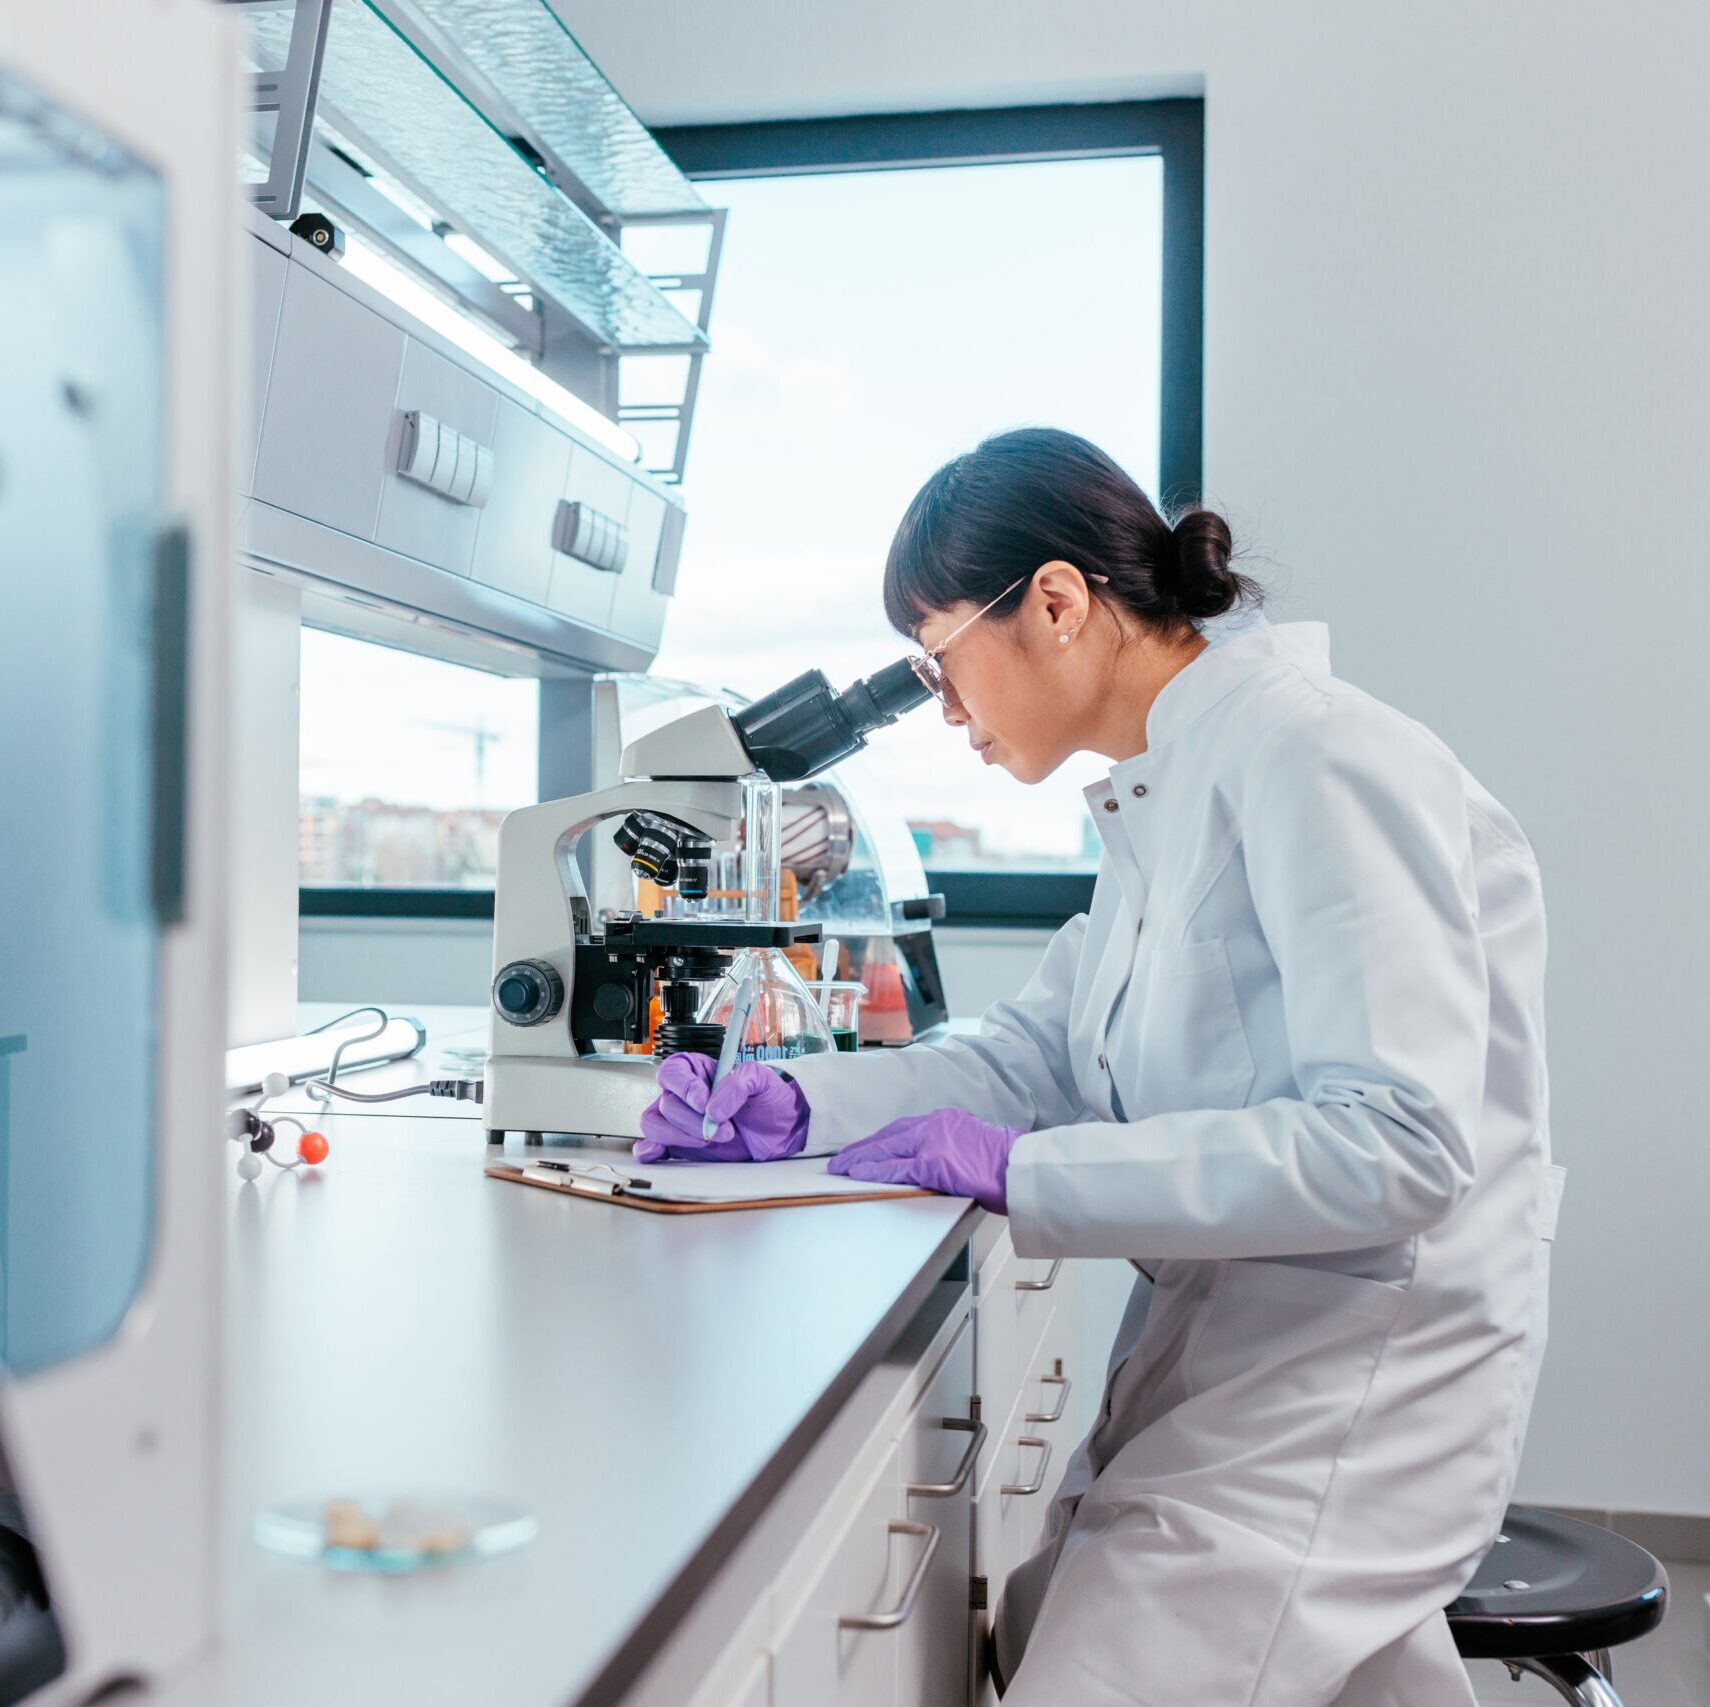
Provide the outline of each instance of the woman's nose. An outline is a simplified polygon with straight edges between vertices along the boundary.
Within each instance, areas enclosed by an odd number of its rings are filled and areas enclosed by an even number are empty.
[[[944,721],[952,727],[963,727],[969,722],[969,717],[965,709],[952,690],[947,689],[946,694],[941,703]]]

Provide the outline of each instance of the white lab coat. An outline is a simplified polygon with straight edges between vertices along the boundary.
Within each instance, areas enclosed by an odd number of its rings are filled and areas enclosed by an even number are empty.
[[[1535,858],[1514,820],[1426,729],[1332,676],[1321,624],[1255,628],[1203,652],[1165,686],[1148,716],[1146,750],[1085,791],[1106,848],[1089,910],[1060,929],[1026,990],[986,1012],[979,1033],[900,1051],[792,1063],[812,1108],[809,1151],[829,1152],[903,1114],[952,1105],[1026,1132],[1012,1151],[1007,1184],[1012,1237],[1021,1255],[1127,1257],[1143,1269],[1114,1348],[1101,1419],[1071,1464],[1041,1552],[1011,1575],[997,1623],[1011,1706],[1290,1707],[1473,1702],[1441,1614],[1492,1542],[1509,1496],[1543,1342],[1548,1247],[1562,1176],[1549,1165],[1542,1006],[1544,919]]]

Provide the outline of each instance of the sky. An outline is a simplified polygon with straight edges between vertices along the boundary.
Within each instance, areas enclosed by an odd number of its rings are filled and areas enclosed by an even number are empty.
[[[395,803],[446,809],[477,807],[507,809],[536,801],[538,683],[534,679],[502,677],[309,628],[302,629],[299,788],[304,799],[325,796],[352,802],[371,796]],[[482,769],[476,766],[476,748],[484,748]]]
[[[654,672],[757,695],[816,665],[840,688],[910,649],[885,623],[880,598],[883,559],[897,519],[931,470],[991,432],[1031,422],[1063,426],[1094,439],[1155,491],[1158,445],[1162,166],[1155,157],[713,182],[703,189],[730,213],[684,487],[689,516],[679,580]],[[302,653],[302,793],[436,806],[507,808],[535,798],[535,686],[307,630]],[[1109,763],[1084,753],[1032,789],[981,763],[930,705],[872,738],[874,758],[907,816],[979,824],[999,854],[1066,856],[1082,849],[1086,812],[1079,790]]]
[[[898,518],[932,469],[989,433],[1024,424],[1061,425],[1099,442],[1151,492],[1157,484],[1162,163],[1142,157],[714,182],[702,190],[730,213],[684,487],[690,514],[677,590],[655,671],[757,695],[816,665],[839,687],[890,662],[911,645],[887,626],[879,600],[884,556]],[[908,816],[979,823],[999,851],[1067,855],[1082,848],[1086,809],[1079,790],[1109,763],[1084,753],[1033,789],[980,762],[929,705],[872,739],[877,763]]]

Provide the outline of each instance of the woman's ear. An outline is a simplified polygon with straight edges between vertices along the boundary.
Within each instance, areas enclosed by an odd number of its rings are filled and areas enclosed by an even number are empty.
[[[1034,589],[1039,596],[1040,606],[1046,618],[1051,643],[1064,647],[1070,646],[1089,614],[1091,601],[1086,581],[1080,570],[1065,560],[1052,560],[1041,567],[1034,576]]]

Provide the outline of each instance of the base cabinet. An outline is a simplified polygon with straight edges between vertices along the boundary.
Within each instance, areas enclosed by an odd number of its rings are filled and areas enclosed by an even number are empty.
[[[841,1453],[823,1493],[798,1503],[806,1515],[783,1563],[752,1598],[722,1657],[701,1676],[691,1707],[985,1707],[998,1699],[984,1666],[983,1639],[1007,1574],[1039,1546],[1053,1499],[1078,1441],[1080,1310],[1075,1264],[1017,1258],[1005,1229],[978,1258],[970,1291],[913,1368],[898,1378],[898,1396],[863,1439]]]

